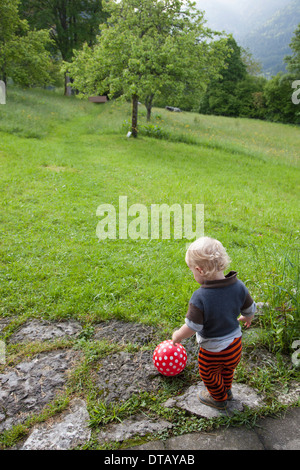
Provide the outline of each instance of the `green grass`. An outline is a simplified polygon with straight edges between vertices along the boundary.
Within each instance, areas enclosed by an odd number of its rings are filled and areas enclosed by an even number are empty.
[[[128,196],[128,207],[135,203],[144,204],[150,212],[150,204],[205,204],[205,234],[220,239],[227,248],[232,260],[231,267],[247,285],[256,301],[270,303],[266,313],[256,320],[259,325],[272,330],[270,346],[289,352],[292,339],[299,339],[298,293],[299,289],[299,159],[300,135],[298,127],[252,120],[198,115],[193,113],[171,113],[163,109],[154,109],[151,127],[147,126],[144,108],[140,108],[141,133],[137,139],[127,139],[124,123],[130,119],[130,104],[111,102],[104,105],[96,105],[42,90],[22,91],[13,87],[8,90],[7,104],[0,107],[1,277],[1,293],[0,316],[14,315],[21,321],[29,316],[53,319],[76,318],[88,324],[113,317],[174,328],[183,322],[190,296],[197,287],[184,261],[187,240],[99,240],[96,236],[96,209],[100,204],[109,203],[118,208],[119,196]]]

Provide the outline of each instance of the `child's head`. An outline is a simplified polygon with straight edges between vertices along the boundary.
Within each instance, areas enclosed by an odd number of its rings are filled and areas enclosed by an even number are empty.
[[[226,252],[226,251],[222,244],[218,240],[207,237],[201,237],[192,243],[187,250],[185,260],[190,269],[197,268],[201,268],[206,279],[213,278],[216,273],[224,271],[230,265],[230,259]]]

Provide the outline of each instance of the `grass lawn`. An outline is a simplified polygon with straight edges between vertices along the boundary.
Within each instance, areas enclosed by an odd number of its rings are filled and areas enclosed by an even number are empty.
[[[126,138],[131,110],[128,103],[109,102],[101,106],[61,96],[57,91],[8,89],[7,105],[0,107],[0,228],[1,232],[0,257],[0,318],[13,317],[10,327],[4,330],[4,340],[29,318],[54,320],[77,319],[85,326],[81,338],[68,343],[84,352],[85,360],[72,375],[67,392],[53,407],[54,413],[67,406],[70,394],[86,392],[93,415],[92,422],[97,426],[123,417],[140,409],[162,413],[159,402],[166,398],[143,394],[123,407],[108,409],[97,397],[90,377],[98,358],[121,346],[89,341],[94,323],[113,318],[153,325],[167,335],[183,323],[191,294],[198,287],[184,261],[188,239],[175,239],[173,232],[170,239],[151,239],[149,219],[149,237],[145,239],[98,239],[96,231],[100,218],[96,213],[99,205],[111,203],[118,213],[120,196],[127,196],[128,209],[132,204],[142,204],[150,214],[151,204],[193,204],[204,204],[204,234],[219,239],[227,249],[232,261],[230,267],[248,287],[255,301],[264,303],[252,325],[260,333],[257,341],[246,346],[246,357],[259,346],[272,353],[277,361],[268,360],[253,373],[241,362],[236,379],[268,394],[269,409],[259,413],[274,411],[277,405],[275,387],[284,388],[289,381],[299,378],[299,368],[292,366],[293,341],[300,339],[299,288],[299,161],[300,136],[299,127],[253,120],[198,115],[194,113],[171,113],[163,109],[154,109],[151,124],[146,123],[145,108],[139,107],[140,132],[137,139]],[[44,349],[66,346],[58,341],[52,344],[6,345],[10,364]],[[173,419],[188,432],[212,424],[177,414]],[[1,441],[7,447],[30,429],[21,427],[8,433]],[[245,412],[231,419],[229,424],[254,423],[256,414]],[[177,378],[166,393],[169,397],[178,385]],[[187,379],[193,383],[199,376],[190,378],[187,371]],[[129,223],[137,217],[128,216]]]
[[[287,323],[292,334],[288,341],[297,338],[297,296],[299,284],[299,165],[300,132],[298,127],[252,120],[198,115],[193,113],[171,113],[163,109],[154,109],[151,126],[146,125],[144,108],[140,107],[141,133],[137,139],[127,139],[124,122],[130,118],[130,105],[113,102],[97,105],[39,90],[23,91],[12,89],[8,91],[7,105],[0,108],[1,220],[1,315],[15,315],[19,318],[38,317],[51,319],[76,318],[87,323],[115,317],[175,328],[183,321],[190,296],[197,286],[184,262],[187,240],[165,240],[137,239],[98,240],[96,230],[99,219],[95,213],[99,204],[110,203],[118,210],[119,196],[128,196],[128,204],[144,204],[150,210],[151,204],[204,204],[206,235],[220,239],[226,247],[232,260],[230,268],[237,271],[257,302],[268,302],[269,308],[265,324],[278,329]],[[160,130],[166,138],[157,139],[150,136]]]

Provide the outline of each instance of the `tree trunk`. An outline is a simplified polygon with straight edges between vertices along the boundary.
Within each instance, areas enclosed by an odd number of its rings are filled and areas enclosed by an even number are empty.
[[[153,101],[154,94],[150,94],[152,95],[147,96],[145,101],[145,105],[147,110],[147,121],[149,122],[151,119],[152,101]]]
[[[151,119],[151,106],[146,106],[147,112],[147,121],[148,123]]]
[[[132,136],[136,138],[138,133],[137,127],[138,117],[138,97],[135,93],[132,97]]]
[[[65,80],[64,95],[67,96],[71,96],[72,94],[72,89],[70,85],[69,85],[71,82],[71,80],[67,73],[65,73]]]

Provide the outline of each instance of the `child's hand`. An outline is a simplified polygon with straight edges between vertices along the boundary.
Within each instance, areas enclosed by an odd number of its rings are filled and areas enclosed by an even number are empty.
[[[174,345],[177,343],[181,343],[182,340],[185,339],[189,338],[196,333],[195,332],[195,331],[191,329],[185,324],[178,330],[174,331],[173,335],[172,336],[172,341]]]
[[[251,324],[253,317],[246,317],[241,315],[238,319],[238,321],[244,322],[246,327],[249,328]]]
[[[179,331],[180,330],[176,330],[173,334],[172,337],[172,341],[174,346],[176,343],[180,343],[181,341],[181,337]]]

